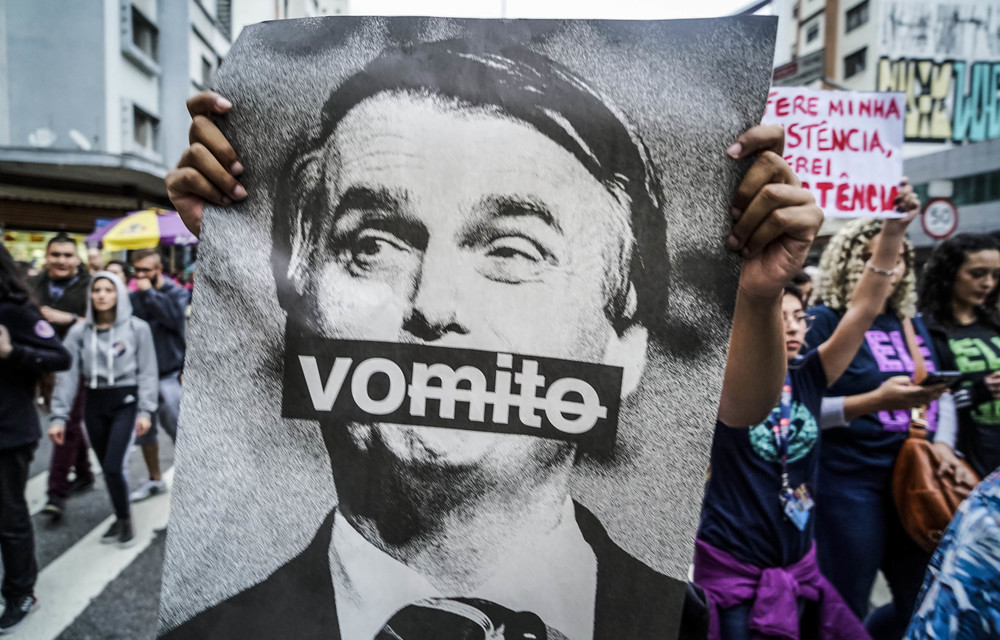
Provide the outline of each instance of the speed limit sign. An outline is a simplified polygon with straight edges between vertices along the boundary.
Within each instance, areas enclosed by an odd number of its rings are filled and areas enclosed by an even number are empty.
[[[956,231],[958,224],[958,208],[947,198],[937,198],[929,201],[922,214],[922,227],[926,234],[935,239],[945,239]]]

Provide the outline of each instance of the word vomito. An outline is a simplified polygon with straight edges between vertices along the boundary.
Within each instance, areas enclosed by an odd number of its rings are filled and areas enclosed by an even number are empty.
[[[428,400],[437,401],[433,417],[448,420],[456,420],[456,404],[461,403],[467,406],[468,421],[507,425],[511,419],[510,410],[517,408],[516,421],[526,427],[542,429],[542,416],[556,429],[567,434],[584,434],[609,415],[595,387],[586,381],[575,377],[559,377],[546,387],[546,378],[539,374],[538,360],[524,358],[519,371],[513,371],[513,355],[500,353],[496,355],[496,368],[490,390],[486,375],[479,367],[466,365],[455,368],[443,363],[406,362],[410,375],[397,363],[387,358],[373,357],[357,361],[349,357],[336,357],[325,383],[322,379],[316,357],[299,355],[298,360],[314,410],[329,413],[346,400],[361,412],[372,416],[387,416],[400,410],[408,398],[408,417],[419,418],[428,416]],[[373,398],[370,389],[372,381],[376,376],[387,382],[384,397]],[[342,393],[350,376],[349,395]],[[487,406],[492,410],[487,418]]]

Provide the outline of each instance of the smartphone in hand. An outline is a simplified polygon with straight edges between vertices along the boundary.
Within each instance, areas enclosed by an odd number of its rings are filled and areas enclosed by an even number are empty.
[[[957,387],[961,380],[963,374],[958,371],[939,371],[937,372],[928,372],[926,376],[920,383],[923,386],[929,386],[939,384],[945,384],[951,390]]]

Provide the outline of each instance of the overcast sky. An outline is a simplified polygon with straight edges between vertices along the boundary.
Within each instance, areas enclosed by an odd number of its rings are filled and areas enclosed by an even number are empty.
[[[634,19],[683,18],[718,16],[730,14],[748,5],[751,0],[507,0],[350,0],[350,13],[357,15],[433,15],[467,17],[499,17],[505,7],[507,18],[579,18]]]

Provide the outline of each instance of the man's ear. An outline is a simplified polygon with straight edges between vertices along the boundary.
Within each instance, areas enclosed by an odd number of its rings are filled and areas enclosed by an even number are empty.
[[[637,388],[645,369],[648,344],[648,329],[637,322],[632,322],[622,333],[612,332],[605,352],[604,363],[613,366],[623,367],[623,375],[621,397],[625,398]],[[634,313],[636,294],[634,287],[630,284],[626,313],[630,314]]]

